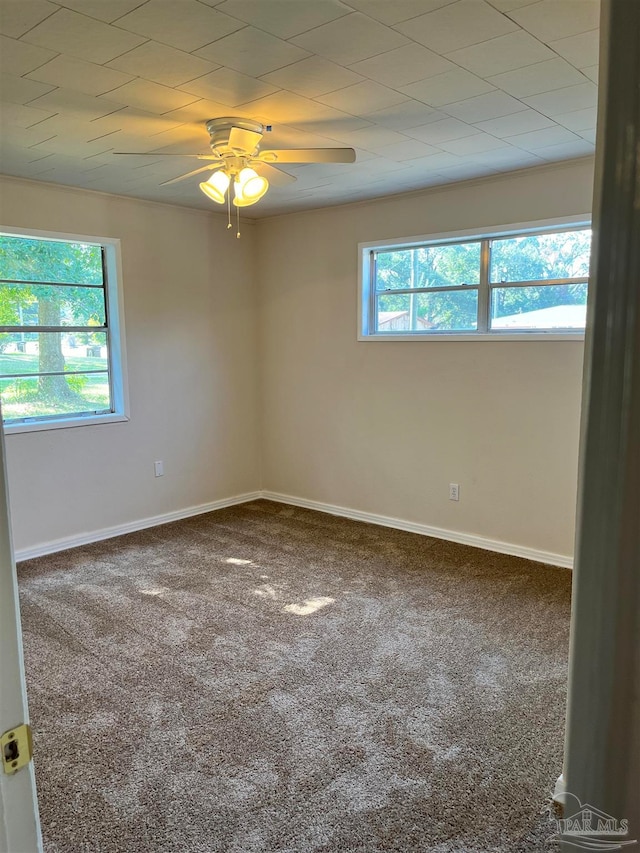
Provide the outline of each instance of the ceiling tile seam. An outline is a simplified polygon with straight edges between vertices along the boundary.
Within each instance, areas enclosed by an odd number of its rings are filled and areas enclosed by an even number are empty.
[[[119,69],[113,68],[108,64],[127,55],[140,48],[145,46],[152,42],[157,43],[154,39],[148,38],[142,43],[131,48],[104,63],[93,63],[110,70],[119,71]],[[128,72],[120,72],[123,73],[130,73]]]
[[[115,88],[106,93],[95,97],[99,98],[111,103],[115,103],[119,104],[119,110],[128,107],[135,109],[140,109],[149,112],[146,108],[130,104],[123,104],[122,102],[113,100],[107,96],[111,93],[117,94],[118,90],[138,80],[157,86],[164,85],[144,78],[138,77],[134,77],[134,79],[123,85]],[[177,109],[181,109],[191,106],[203,99],[190,93],[183,93],[193,98],[193,100],[186,103],[179,107],[172,107],[162,113],[154,113],[154,115],[163,116]],[[174,87],[164,87],[171,89],[175,91]],[[113,113],[109,113],[105,115],[110,115]]]
[[[557,57],[568,64],[583,77],[585,83],[591,83],[595,86],[598,86],[588,76],[584,74],[584,70],[578,68],[559,55]],[[526,66],[521,67],[532,71],[536,66],[555,61],[555,60],[546,59]],[[509,74],[514,73],[520,70],[520,68],[516,68],[511,71],[488,75],[488,77],[497,77],[503,74]],[[490,83],[494,88],[507,94],[512,94],[496,83]],[[557,89],[545,90],[544,92],[536,93],[536,95],[540,95],[566,88],[570,88],[570,86],[562,86]],[[532,97],[535,95],[527,95],[521,97]],[[517,100],[522,100],[522,98],[518,96]],[[488,79],[484,78],[479,79],[485,79],[488,84]],[[574,85],[584,85],[582,84],[571,84]],[[517,96],[511,95],[512,98]],[[540,0],[536,0],[538,3]]]
[[[523,105],[523,110],[490,119],[483,118],[478,121],[471,122],[467,122],[471,128],[488,121],[496,121],[500,119],[519,115],[523,112],[530,113],[534,113],[541,118],[554,123],[555,124],[559,124],[556,120],[545,115],[538,110],[521,102]],[[540,128],[544,130],[549,128]],[[483,132],[490,133],[487,131],[481,131]],[[504,137],[496,137],[501,139]],[[581,110],[576,110],[577,112]]]
[[[192,51],[187,51],[177,47],[173,44],[163,41],[159,37],[155,36],[151,39],[143,34],[135,32],[122,26],[119,26],[115,21],[105,26],[112,26],[119,31],[130,35],[134,35],[146,39],[146,41],[136,47],[141,47],[149,41],[154,41],[160,44],[175,50],[181,50],[191,56],[198,59],[203,59],[203,57],[199,57],[195,52],[196,51],[202,50],[220,40],[227,37],[228,35],[232,35],[235,33],[228,33],[206,44],[201,45],[197,47]],[[130,52],[129,48],[128,50],[109,59],[107,62],[111,62]],[[244,25],[239,29],[234,32],[240,32],[248,27],[246,23],[242,22]],[[212,9],[215,8],[207,5],[206,8]],[[116,20],[123,20],[121,19],[127,15],[124,15]],[[146,5],[149,0],[145,0],[147,1],[141,5]],[[107,63],[98,63],[105,66]],[[77,14],[83,14],[82,12]]]
[[[39,119],[36,121],[31,124],[23,126],[25,130],[31,129],[41,122],[47,120],[45,119]],[[53,114],[49,116],[47,116],[47,118],[51,118],[56,117],[54,116],[58,114]],[[30,147],[32,146],[27,146]]]
[[[515,24],[523,30],[539,40],[542,43],[549,47],[549,44],[536,36],[525,26],[516,21],[508,12],[500,12],[503,16],[508,18],[511,22]],[[528,3],[524,6],[511,10],[512,13],[520,11],[520,9],[528,7],[544,1],[542,0],[534,0],[534,2]],[[570,37],[593,31],[594,27],[589,29],[574,33]]]
[[[87,121],[88,124],[116,114],[128,108],[133,109],[139,109],[144,112],[149,112],[146,110],[133,106],[119,103],[106,98],[104,98],[105,103],[116,108],[108,112]],[[45,118],[39,119],[32,124],[26,126],[25,129],[29,129],[57,116],[64,118],[64,113],[56,112]],[[106,135],[111,135],[111,133],[122,132],[124,128],[120,128],[116,131],[112,131],[95,138],[98,139]],[[175,130],[186,125],[190,124],[190,122],[183,122],[170,129]],[[29,101],[24,102],[23,106],[27,106],[43,95],[39,95]],[[160,134],[166,132],[166,129],[151,134],[147,134],[149,138]],[[183,106],[191,106],[201,100],[201,98],[196,97],[194,101]],[[163,116],[174,110],[169,110],[161,114],[152,114],[155,116]],[[48,94],[64,87],[59,87],[57,86],[52,88]],[[54,134],[50,139],[60,136],[60,134]],[[42,142],[49,140],[44,140],[35,144],[35,146],[42,144]],[[102,100],[102,95],[98,96],[92,96]],[[136,79],[145,79],[143,78],[133,78]],[[88,142],[95,140],[86,140]],[[153,81],[145,81],[148,82],[155,82]]]
[[[420,47],[430,50],[430,48],[418,41],[413,38],[408,34],[399,31],[396,28],[397,25],[386,25],[381,23],[381,22],[360,10],[354,10],[354,14],[355,13],[367,18],[371,21],[378,25],[391,30],[398,35],[399,35],[406,39],[413,44]],[[350,70],[352,66],[368,59],[376,58],[399,48],[396,45],[396,47],[385,50],[379,53],[375,53],[362,59],[358,59],[351,63],[345,64],[341,66]],[[321,27],[327,24],[319,24],[301,33],[299,33],[286,39],[287,42],[289,42],[293,39],[297,38],[302,35],[306,35]],[[492,40],[496,36],[494,36],[489,39],[484,39],[477,43],[470,45],[466,45],[466,47],[470,47],[475,46],[484,42]],[[419,14],[421,15],[414,16],[406,21],[397,22],[397,24],[403,24],[418,17],[424,17],[424,14]],[[446,5],[452,5],[455,3],[460,2],[460,0],[452,0],[452,3]],[[513,22],[519,29],[523,29],[517,22]],[[438,56],[445,57],[445,55],[432,51]],[[437,9],[432,12],[426,13],[429,14],[439,11],[439,9]],[[452,60],[447,60],[454,64],[459,65]],[[347,19],[350,15],[346,15],[342,17]],[[461,67],[463,66],[458,66],[464,70],[468,70]],[[309,54],[312,55],[319,55],[319,54]],[[447,8],[445,6],[439,8]],[[335,20],[342,20],[342,18],[338,18],[340,19]],[[275,70],[282,70],[280,69],[272,69]],[[297,48],[299,46],[294,44]],[[359,72],[352,72],[355,73],[361,73]],[[421,78],[424,79],[430,79],[428,78]],[[294,62],[289,64],[295,64]],[[265,73],[271,73],[270,71]],[[366,79],[372,79],[371,77]],[[420,82],[419,80],[414,82]]]
[[[325,59],[318,54],[309,53],[311,54],[303,59],[298,59],[284,65],[276,69],[272,69],[265,73],[256,77],[255,79],[268,84],[274,85],[267,80],[263,80],[263,78],[277,71],[281,71],[292,66],[311,58]],[[311,100],[311,96],[305,96],[295,92],[283,86],[278,88],[281,91],[286,91],[299,97],[304,97]],[[323,96],[342,90],[340,89],[348,88],[348,86],[342,86],[320,94]],[[362,77],[361,82],[376,82],[358,72],[351,72]],[[348,70],[349,66],[345,65],[341,65],[330,60],[326,60],[327,62],[331,62],[341,68]],[[198,78],[194,78],[194,80],[186,81],[183,85],[194,82]],[[350,83],[349,86],[353,85],[358,85],[358,83]]]
[[[113,70],[117,69],[110,69],[107,63],[111,62],[125,55],[138,47],[142,47],[150,41],[155,41],[139,33],[135,33],[122,27],[115,27],[116,29],[129,35],[135,35],[146,40],[132,48],[128,49],[122,53],[112,57],[104,62],[101,63],[97,62],[93,62],[93,64]],[[91,16],[82,11],[78,11],[77,9],[69,9],[66,7],[58,6],[54,12],[46,18],[39,22],[35,26],[30,28],[27,32],[21,35],[17,41],[21,40],[30,32],[35,28],[50,18],[59,11],[64,9],[68,11],[71,11],[88,19],[93,22],[97,22],[103,24],[108,27],[114,26],[114,22],[107,23]],[[75,57],[71,54],[67,53],[58,53],[57,56],[69,56],[73,58],[78,58],[80,57]],[[135,8],[139,8],[147,4],[150,0],[144,0],[144,2]],[[53,57],[42,64],[48,64],[46,63],[58,57]],[[25,40],[26,45],[32,43],[26,40]],[[173,47],[172,45],[166,44],[167,47]],[[136,11],[132,8],[127,14],[132,11]],[[157,42],[163,44],[163,42]],[[26,73],[32,73],[31,71]]]
[[[408,21],[403,21],[387,26],[395,32],[424,47],[427,46],[419,42],[416,42],[410,35],[397,29],[401,25],[405,25]],[[502,17],[507,18],[511,23],[515,25],[517,29],[511,32],[516,32],[524,29],[521,24],[509,17],[503,12],[502,12],[491,5],[490,9]],[[455,3],[435,9],[425,14],[416,16],[417,17],[426,18],[430,15],[437,15],[443,9],[448,8],[456,3],[462,2],[462,0],[455,0]],[[463,46],[466,48],[473,47],[500,36],[493,36],[488,39],[482,39],[478,42],[474,42]],[[411,18],[409,20],[415,20],[415,18]],[[443,53],[438,55],[444,56]]]
[[[12,101],[11,96],[3,97],[2,84],[0,81],[0,96],[3,103],[13,103],[19,105],[26,106],[41,97],[51,94],[59,88],[57,85],[46,83],[39,83],[43,86],[51,86],[47,91],[41,92],[30,99],[25,101]],[[21,75],[15,79],[23,79],[27,82],[41,82],[39,81],[33,81],[23,75]]]
[[[37,143],[33,143],[33,144],[26,147],[26,150],[35,150],[39,147],[38,146],[57,138],[55,133],[53,135],[47,138],[48,139],[41,140]]]
[[[36,149],[44,143],[60,137],[60,134],[53,134],[52,136],[33,144],[33,145],[27,146],[27,150]],[[36,127],[36,126],[45,122],[50,118],[54,118],[58,116],[63,117],[62,113],[53,113],[52,115],[48,116],[44,119],[40,119],[36,122],[26,127],[26,129],[30,129]],[[109,115],[119,112],[122,108],[108,114]],[[101,116],[91,120],[92,122],[98,118],[102,118],[105,116]]]
[[[249,23],[238,17],[232,13],[226,11],[222,14],[236,21],[241,25],[239,29],[233,32],[220,37],[191,51],[182,51],[195,58],[201,59],[202,57],[197,56],[196,51],[201,51],[223,39],[237,34],[248,28],[251,28],[259,31],[265,35],[283,42],[289,44],[293,38],[297,38],[301,35],[305,35],[310,32],[323,26],[327,23],[331,23],[332,21],[321,23],[301,32],[286,38],[282,38],[277,36],[255,23]],[[217,8],[199,0],[194,0],[207,9],[215,9]],[[294,63],[287,63],[286,65],[271,69],[269,72],[265,72],[265,74],[271,73]],[[175,49],[179,49],[172,45],[167,44],[156,38],[149,40],[164,44]],[[335,19],[336,21],[347,17],[354,12],[353,8],[349,6],[352,12]],[[110,25],[114,25],[129,13],[128,12],[113,21]],[[126,32],[134,32],[122,27],[118,28]],[[200,78],[193,78],[193,80],[185,81],[182,85],[193,81]],[[146,5],[150,0],[145,0],[140,6]],[[304,58],[309,58],[315,55],[309,51],[309,57]],[[294,44],[291,46],[297,47],[299,46]],[[261,79],[261,74],[260,77],[256,77],[256,79]],[[457,0],[453,0],[453,2],[457,2]],[[377,20],[376,23],[381,24]],[[303,60],[295,60],[299,62]],[[227,67],[225,66],[217,66],[220,67]],[[141,8],[139,6],[135,8]],[[136,10],[130,10],[131,12]],[[365,14],[364,12],[359,14]],[[385,26],[382,23],[381,26]],[[120,57],[114,57],[115,59]],[[205,74],[200,76],[206,76]],[[368,17],[370,16],[364,15]]]
[[[255,22],[248,22],[238,17],[231,12],[227,11],[220,13],[237,21],[243,26],[240,29],[227,35],[232,35],[248,27],[258,30],[266,35],[280,40],[289,43],[291,39],[298,37],[326,25],[328,23],[332,23],[347,17],[355,12],[359,12],[367,17],[370,17],[359,10],[356,10],[346,3],[342,4],[352,10],[346,14],[322,23],[314,25],[308,29],[292,35],[286,38],[277,35],[264,29]],[[217,6],[212,6],[205,1],[207,0],[195,0],[201,5],[209,9],[217,9]],[[204,45],[200,48],[196,50],[201,50],[210,45]],[[379,20],[374,22],[380,24]],[[457,2],[457,0],[452,0],[452,2]],[[216,42],[212,42],[209,44],[213,44]],[[276,71],[280,69],[272,69]],[[226,36],[221,37],[226,39]]]
[[[17,40],[21,39],[26,35],[45,21],[50,18],[63,8],[60,6],[56,5],[52,12],[44,18],[40,20],[35,24],[19,36]]]
[[[90,159],[91,159],[95,156],[102,156],[109,153],[114,150],[112,148],[108,148],[91,155],[81,158],[83,162],[85,162]],[[82,170],[85,171],[90,171],[88,170]],[[108,165],[106,164],[101,164],[104,165]]]
[[[156,136],[169,131],[167,130],[177,130],[190,124],[190,122],[184,122],[179,124],[178,124],[171,128],[162,130],[147,134],[147,137],[151,139]],[[138,109],[138,108],[125,105],[110,113],[103,116],[99,116],[89,120],[88,125],[105,117],[108,115],[112,116],[127,109]],[[111,135],[111,133],[117,133],[121,132],[126,133],[125,128],[121,128],[103,135]],[[152,114],[154,117],[159,118],[158,114]],[[143,113],[148,111],[140,109]],[[102,137],[100,136],[95,138],[98,139]]]
[[[40,162],[53,156],[54,156],[53,152],[48,152],[50,153],[45,153],[42,157],[38,157],[28,161],[29,163],[33,163]],[[36,151],[33,153],[42,153],[37,151]]]
[[[407,100],[416,100],[395,86],[384,84],[374,78],[363,75],[359,72],[353,72],[361,75],[364,79],[360,82],[370,82],[391,90],[402,96]],[[361,84],[359,83],[351,83],[347,86],[343,86],[320,94],[321,95],[307,96],[298,95],[298,97],[305,97],[309,100],[312,100],[322,106],[328,106],[323,101],[317,100],[321,97],[325,97],[353,86]],[[486,82],[488,85],[492,86],[494,91],[505,91],[505,94],[510,94],[496,85],[488,82],[487,78],[469,71],[452,60],[447,60],[455,65],[457,69]],[[433,79],[435,77],[439,76],[439,74],[436,74],[402,85],[407,86]],[[297,93],[283,85],[279,91],[285,91],[296,96]],[[435,107],[425,102],[419,102],[433,109],[441,109],[442,105]],[[359,63],[355,62],[350,65],[339,66],[351,71],[352,66]],[[392,48],[391,50],[375,55],[377,56],[381,56],[385,53],[391,52],[398,48]],[[201,78],[195,78],[191,81],[187,81],[183,84],[179,84],[182,86]],[[263,81],[261,78],[272,72],[266,72],[265,75],[257,78],[263,82],[269,82],[267,81]],[[439,72],[442,73],[451,73],[448,71],[446,72]],[[288,66],[283,66],[283,68],[290,67]],[[531,63],[534,64],[542,64],[540,63]],[[532,67],[530,66],[521,66],[524,67]],[[496,75],[487,75],[490,76],[498,76]],[[542,60],[546,62],[550,60]],[[297,63],[289,63],[293,65]],[[275,69],[279,71],[283,69]],[[458,102],[450,102],[454,104]],[[361,116],[353,116],[358,118]],[[584,78],[588,80],[590,78]],[[489,92],[485,94],[491,94]]]
[[[487,78],[475,73],[470,71],[466,68],[454,60],[450,59],[446,54],[437,54],[435,55],[445,59],[452,64],[456,66],[456,69],[463,71],[468,74],[486,82],[490,85],[495,89],[497,89],[494,85],[488,82]],[[438,74],[433,74],[427,77],[419,78],[418,80],[407,83],[403,83],[402,86],[406,86],[413,85],[416,83],[420,83],[431,79],[441,74],[450,73],[451,70],[443,72],[438,72]],[[393,86],[385,86],[392,89],[400,94],[405,94],[399,89],[397,89]],[[343,66],[351,71],[352,65],[359,64],[357,62],[345,66]],[[383,56],[384,54],[393,50],[397,50],[397,48],[394,48],[389,51],[385,51],[384,53],[378,54],[375,56]],[[375,82],[379,82],[372,78],[368,77],[367,78],[365,74],[366,79]],[[421,47],[426,47],[417,42],[412,43],[416,44]],[[362,73],[360,72],[353,72],[356,73]],[[379,84],[380,85],[387,85],[385,84]],[[482,44],[483,42],[477,43]],[[327,94],[332,94],[330,93],[324,93]],[[490,41],[490,39],[485,41]],[[410,96],[405,96],[408,98]]]
[[[118,70],[116,69],[111,69],[111,66],[107,64],[121,58],[122,57],[139,47],[142,47],[152,41],[169,48],[176,49],[175,46],[161,41],[157,38],[151,39],[144,36],[140,36],[141,38],[145,38],[146,40],[131,49],[127,49],[122,53],[112,57],[104,63],[94,63],[111,70]],[[121,27],[117,27],[122,32],[131,35],[134,33]],[[182,51],[187,53],[191,56],[190,52]],[[141,34],[133,34],[137,36]]]
[[[108,112],[89,120],[89,123],[114,114],[121,111],[127,107],[127,105],[104,99],[105,106],[114,106],[114,109]],[[43,119],[40,119],[32,125],[27,126],[32,127],[58,115],[64,118],[64,112],[56,112],[51,115]],[[38,99],[40,97],[44,97],[42,94],[24,103],[24,106],[28,106]],[[55,86],[47,95],[64,88],[64,87]],[[42,109],[39,106],[38,109]]]
[[[182,82],[174,87],[173,88],[177,89],[195,82],[207,76],[217,70],[224,68],[228,70],[234,71],[239,74],[243,74],[245,72],[239,72],[229,66],[224,65],[220,65],[210,60],[202,60],[209,62],[215,66],[212,70],[204,74]],[[269,83],[269,81],[262,80],[262,77],[290,66],[310,58],[313,58],[314,54],[309,53],[309,56],[291,62],[277,68],[273,68],[261,75],[253,77],[252,79],[261,81],[259,82]],[[187,54],[197,59],[203,59],[203,58],[192,53]],[[274,87],[279,91],[281,87]],[[252,76],[251,75],[243,75],[251,77]]]
[[[19,77],[21,78],[28,79],[32,79],[27,76],[42,68],[50,62],[64,55],[60,53],[55,53],[55,55],[45,60],[42,64],[35,67],[26,72]],[[31,43],[27,42],[24,42],[24,45],[31,46]],[[12,39],[13,41],[20,42],[20,39]],[[12,37],[7,36],[8,39]]]
[[[108,23],[109,26],[113,25],[119,20],[129,14],[141,8],[142,6],[147,5],[148,0],[142,0],[142,2],[138,5],[119,16],[114,19]],[[100,21],[104,23],[101,19],[95,18],[93,19]],[[86,13],[88,17],[93,17],[87,13]]]
[[[85,141],[88,143],[96,142],[97,141],[121,132],[121,130],[114,130],[107,133],[97,136]],[[97,155],[88,155],[91,157]],[[82,159],[88,159],[87,157]]]
[[[465,98],[460,101],[456,101],[448,103],[449,104],[435,106],[426,102],[418,101],[418,103],[422,104],[429,109],[434,109],[439,111],[444,110],[445,106],[449,106],[469,99]],[[333,107],[332,108],[344,113],[352,118],[361,119],[367,121],[363,117],[357,114],[351,112],[347,110]],[[377,84],[383,86],[383,88],[388,88],[400,95],[401,95],[407,100],[417,100],[399,90],[395,89],[391,87],[384,87],[383,84]],[[328,105],[314,97],[307,100],[312,100],[320,106],[324,107],[328,107]],[[384,125],[379,125],[376,121],[371,124],[372,127],[384,127]],[[396,106],[401,106],[404,101],[402,101]],[[527,105],[523,105],[523,109],[527,109]],[[494,91],[498,91],[498,89],[494,89]],[[367,114],[371,116],[371,112]],[[248,105],[252,102],[248,102],[247,105]],[[485,94],[492,94],[489,92]],[[394,107],[392,104],[390,108]],[[343,88],[349,88],[348,86]],[[424,78],[427,79],[432,79],[430,78]],[[353,84],[356,85],[361,85],[359,84]],[[338,91],[343,91],[341,90],[335,90]],[[401,131],[395,131],[398,132],[403,132]],[[384,107],[381,109],[385,109]]]
[[[359,12],[374,22],[386,26],[390,27],[393,25],[385,24],[383,23],[366,12],[359,9],[354,9],[349,3],[344,0],[341,0],[345,6],[347,6],[353,10]],[[412,15],[408,18],[396,21],[394,26],[401,24],[406,24],[415,19],[430,13],[419,12],[417,15]],[[448,0],[441,8],[445,8],[460,1],[458,0]],[[538,2],[538,0],[532,0],[532,2]],[[433,11],[438,11],[438,9],[434,9]]]
[[[404,95],[404,93],[392,86],[385,84],[381,83],[374,78],[366,75],[366,74],[359,71],[354,71],[353,66],[361,63],[364,60],[355,60],[354,62],[346,64],[337,63],[331,60],[326,61],[331,62],[339,67],[346,69],[359,76],[363,78],[361,82],[373,82],[391,89],[399,94]],[[319,97],[323,97],[334,93],[353,85],[358,85],[358,83],[351,83],[347,86],[342,86],[320,94],[315,96],[300,96],[303,97],[307,97],[314,100]],[[287,64],[277,69],[272,69],[272,71],[266,72],[262,75],[256,78],[264,82],[270,82],[262,79],[274,71],[280,71],[292,66],[304,60],[294,60],[296,61]],[[371,59],[381,57],[385,55],[401,48],[396,47],[376,53],[371,57],[367,57],[367,59]],[[408,37],[413,44],[419,47],[426,47]],[[424,78],[420,78],[417,80],[411,82],[421,82],[422,80],[431,79],[428,77]],[[447,60],[453,63],[462,70],[467,70],[464,69],[452,60]],[[282,90],[297,94],[291,90],[285,88],[287,87],[282,87]],[[317,54],[311,54],[308,58],[316,56],[319,58],[324,58]],[[411,85],[409,83],[402,85]],[[195,82],[193,81],[185,81],[188,82]],[[424,49],[429,50],[428,47]],[[453,1],[457,3],[457,0]],[[430,75],[433,76],[438,76],[436,75]],[[438,56],[440,55],[436,54]]]
[[[304,35],[307,35],[327,25],[336,21],[342,21],[347,19],[354,14],[364,17],[381,27],[392,30],[392,27],[384,24],[368,15],[360,10],[354,10],[354,11],[346,15],[340,17],[331,21],[315,25],[304,31],[288,37],[288,38],[282,40],[292,44],[292,46],[297,47],[301,47],[292,40],[299,38]],[[394,30],[394,33],[412,41],[414,41],[404,34]],[[371,54],[373,55],[363,58],[366,59],[371,58],[379,54]],[[320,54],[309,53],[311,56]],[[299,48],[304,50],[306,48]],[[273,70],[279,70],[278,68]]]
[[[558,53],[556,49],[549,43],[538,39],[538,40],[554,53],[557,58],[565,62],[577,71],[584,77],[586,81],[593,82],[584,72],[584,68],[591,67],[589,66],[583,66],[583,68],[580,68],[570,61],[565,57]],[[591,29],[583,32],[595,32],[596,30]],[[579,33],[575,35],[580,35],[584,33]]]
[[[196,59],[203,59],[196,56],[191,52],[182,50],[159,42],[155,39],[147,39],[147,41],[130,49],[108,61],[108,63],[114,62],[115,60],[120,59],[146,45],[151,44],[157,44],[166,47],[171,47],[171,49],[184,54],[189,57]],[[181,82],[173,86],[167,86],[179,92],[178,86],[183,86],[196,81],[221,68],[224,67],[208,60],[202,60],[210,63],[213,67],[203,75],[199,75],[195,77]],[[139,79],[160,85],[167,85],[143,76],[133,74],[133,72],[121,72],[119,73],[131,74],[133,79]],[[120,69],[113,68],[108,64],[104,63],[99,67],[103,67],[109,70],[120,71]],[[114,91],[112,88],[109,92]],[[106,92],[101,94],[106,94]]]

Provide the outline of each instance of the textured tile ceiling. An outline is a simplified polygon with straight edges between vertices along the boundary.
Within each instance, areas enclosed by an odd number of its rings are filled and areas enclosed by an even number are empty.
[[[593,154],[596,118],[599,2],[595,0],[59,0],[0,0],[0,95],[2,115],[0,172],[6,174],[207,209],[218,208],[198,191],[199,176],[162,188],[160,182],[194,169],[193,160],[158,156],[163,153],[207,153],[206,119],[225,116],[249,117],[273,126],[261,148],[353,146],[357,151],[357,163],[286,166],[298,182],[274,188],[246,215],[254,217],[381,196]],[[147,157],[115,157],[114,151],[153,152]]]

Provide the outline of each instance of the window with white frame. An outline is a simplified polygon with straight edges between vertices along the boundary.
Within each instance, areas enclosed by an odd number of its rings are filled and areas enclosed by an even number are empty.
[[[125,419],[125,396],[120,317],[118,302],[118,241],[71,237],[64,235],[10,233],[0,232],[0,396],[5,427],[10,431],[47,428]]]
[[[534,334],[583,334],[585,326],[591,238],[590,226],[583,224],[566,227],[544,228],[470,237],[387,245],[364,244],[361,249],[362,295],[361,336],[378,338],[458,336],[530,336]]]

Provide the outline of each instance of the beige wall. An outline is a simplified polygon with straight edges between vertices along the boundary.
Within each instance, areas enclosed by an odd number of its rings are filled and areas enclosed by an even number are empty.
[[[23,181],[1,181],[1,225],[121,239],[125,319],[131,418],[129,422],[8,435],[6,440],[14,545],[18,550],[238,495],[259,488],[256,365],[256,300],[254,268],[254,227],[245,227],[241,241],[231,237],[222,218],[198,211]],[[164,460],[165,476],[155,479],[153,461]]]
[[[269,219],[244,229],[242,241],[231,239],[221,218],[203,212],[10,179],[1,181],[2,225],[121,238],[131,420],[124,423],[7,436],[7,448],[15,547],[21,550],[260,489],[562,555],[572,554],[582,354],[581,342],[357,342],[357,243],[582,214],[591,206],[592,163],[583,162],[390,199]],[[448,482],[460,483],[460,503],[448,501]],[[154,478],[153,460],[164,460],[166,476]]]
[[[594,166],[588,161],[374,202],[274,218],[258,224],[261,314],[262,483],[266,490],[464,533],[560,555],[572,554],[583,346],[577,342],[357,342],[357,243],[582,214],[590,210]],[[460,503],[448,501],[448,482],[460,483]]]

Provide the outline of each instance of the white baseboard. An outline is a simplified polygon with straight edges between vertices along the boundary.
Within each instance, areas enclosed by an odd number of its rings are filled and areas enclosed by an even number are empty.
[[[17,562],[72,548],[175,521],[255,500],[261,498],[261,492],[255,491],[163,514],[74,536],[50,541],[33,547],[19,550],[15,552],[15,558]]]
[[[573,568],[573,557],[552,553],[510,543],[485,538],[477,535],[444,529],[391,517],[384,516],[288,495],[263,490],[260,495],[264,499],[301,507],[351,519],[406,531],[487,550],[519,557],[538,562],[566,568]]]
[[[258,499],[264,499],[309,509],[355,520],[401,530],[496,552],[524,558],[537,562],[568,568],[573,566],[573,557],[539,550],[461,532],[444,529],[391,517],[361,511],[284,494],[263,490],[243,494],[179,510],[65,538],[54,540],[16,551],[15,556],[16,561],[22,561],[179,520]]]
[[[558,778],[555,785],[553,794],[552,798],[554,802],[561,804],[564,802],[564,797],[566,793],[566,786],[563,773]]]

